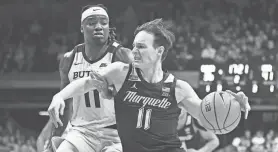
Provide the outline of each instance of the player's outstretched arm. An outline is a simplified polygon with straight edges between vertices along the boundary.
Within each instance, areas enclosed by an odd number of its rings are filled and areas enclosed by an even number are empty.
[[[198,150],[198,152],[211,152],[215,150],[219,145],[219,140],[218,138],[213,132],[205,130],[205,129],[201,127],[199,123],[198,124],[197,120],[192,120],[194,121],[193,126],[194,129],[200,133],[201,138],[205,140],[206,142],[206,143],[203,147]]]
[[[195,118],[195,119],[199,120],[199,115],[201,111],[201,103],[202,101],[198,96],[191,86],[186,82],[181,80],[177,80],[177,82],[175,92],[176,97],[179,107],[185,108],[189,114]],[[248,113],[251,109],[248,101],[248,97],[242,92],[237,93],[237,94],[230,91],[225,91],[228,93],[229,93],[234,96],[239,103],[241,107],[242,111],[245,111],[245,117],[247,120]]]
[[[123,84],[125,77],[126,76],[128,71],[123,71],[124,68],[127,65],[121,62],[114,62],[105,68],[100,71],[91,71],[90,77],[83,78],[73,81],[62,90],[54,96],[50,105],[48,109],[48,112],[52,121],[57,129],[58,125],[63,126],[63,124],[59,117],[64,114],[65,102],[64,100],[83,94],[91,90],[97,89],[100,93],[103,89],[108,89],[108,85],[113,85],[117,88]]]
[[[121,47],[116,51],[115,56],[114,62],[122,62],[128,64],[132,63],[133,59],[134,59],[132,53],[130,49],[123,47]],[[113,98],[114,94],[115,94],[114,91],[115,93],[114,87],[110,87],[107,91],[103,90],[101,93],[102,98],[109,99]]]
[[[110,85],[113,85],[113,83],[110,78],[112,74],[116,74],[118,69],[118,63],[120,62],[116,62],[109,65],[105,68],[100,71],[96,71],[92,70],[90,74],[90,77],[87,77],[76,80],[72,82],[62,90],[54,96],[54,98],[57,97],[61,98],[64,100],[71,98],[75,96],[81,95],[89,91],[97,89],[97,90],[101,91],[101,90],[106,88]]]

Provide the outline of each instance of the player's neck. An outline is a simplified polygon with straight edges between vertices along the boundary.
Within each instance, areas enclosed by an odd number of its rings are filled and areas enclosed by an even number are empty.
[[[152,83],[156,83],[160,82],[163,78],[163,72],[161,63],[156,63],[155,65],[150,68],[145,68],[141,69],[141,72],[143,77],[147,82]]]
[[[90,60],[94,60],[100,57],[105,51],[106,50],[102,49],[105,45],[107,43],[99,44],[93,43],[89,42],[91,43],[85,43],[85,53],[86,55]]]

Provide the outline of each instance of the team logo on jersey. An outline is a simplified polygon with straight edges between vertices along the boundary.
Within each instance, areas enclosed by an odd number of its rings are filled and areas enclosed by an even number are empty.
[[[136,84],[135,82],[134,85],[130,88],[137,89]]]
[[[166,87],[162,87],[162,96],[167,97],[169,97],[170,89],[171,88]]]
[[[160,108],[164,109],[168,109],[171,105],[171,102],[167,100],[169,99],[167,98],[159,99],[145,96],[139,95],[138,96],[137,92],[131,91],[127,91],[123,101],[126,102],[141,104],[142,104],[142,107],[145,107],[146,105]]]
[[[89,76],[91,71],[76,71],[78,72],[73,72],[73,79],[81,78],[86,77],[88,77]]]
[[[132,75],[132,73],[129,77],[129,81],[139,81],[139,79],[137,75]]]
[[[106,63],[101,63],[99,67],[101,68],[102,67],[107,67],[108,64]]]

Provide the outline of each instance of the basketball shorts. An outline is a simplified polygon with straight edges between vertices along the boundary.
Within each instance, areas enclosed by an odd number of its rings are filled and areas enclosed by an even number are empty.
[[[68,131],[66,135],[61,139],[66,140],[76,147],[76,149],[80,152],[122,152],[122,146],[118,134],[117,130],[108,128],[102,128],[97,130],[93,130],[82,127],[71,127]],[[52,146],[55,151],[61,143],[61,140],[56,138],[57,139],[53,138],[52,142]]]

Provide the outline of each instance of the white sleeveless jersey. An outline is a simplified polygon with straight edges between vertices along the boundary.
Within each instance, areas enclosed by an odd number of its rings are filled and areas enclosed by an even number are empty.
[[[74,126],[82,126],[88,128],[97,129],[95,128],[100,128],[116,124],[115,118],[114,105],[114,100],[108,100],[102,98],[96,90],[83,94],[85,95],[77,96],[73,97],[73,113],[71,123]],[[113,53],[106,51],[105,55],[99,59],[93,62],[88,59],[85,55],[85,51],[84,46],[80,46],[83,48],[77,50],[73,61],[70,69],[68,75],[70,82],[84,77],[88,77],[92,69],[97,70],[105,67],[112,62]]]

